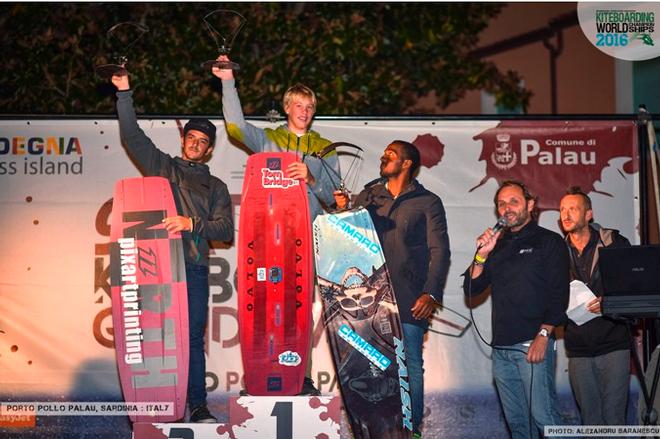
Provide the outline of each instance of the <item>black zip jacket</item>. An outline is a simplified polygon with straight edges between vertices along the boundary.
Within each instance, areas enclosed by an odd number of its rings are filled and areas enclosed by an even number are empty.
[[[394,199],[391,193],[385,187],[383,178],[372,184],[368,184],[358,196],[355,205],[364,207],[369,211],[381,243],[398,305],[401,321],[428,328],[428,320],[417,320],[412,317],[411,308],[419,297],[424,293],[432,294],[438,302],[442,299],[450,258],[450,251],[445,212],[441,199],[426,189],[415,180]]]
[[[580,326],[568,319],[565,331],[565,346],[568,357],[591,357],[603,355],[618,350],[630,349],[630,342],[628,332],[625,323],[613,320],[607,317],[597,317]],[[591,239],[583,251],[583,256],[589,259],[581,261],[576,250],[570,243],[570,238],[566,236],[566,241],[569,247],[571,263],[571,279],[578,279],[585,283],[597,297],[602,296],[603,290],[602,282],[598,264],[598,250],[603,247],[619,247],[630,246],[630,242],[616,230],[602,228],[596,223],[590,225]],[[588,270],[579,270],[577,265],[588,265]],[[587,272],[587,277],[582,273]]]
[[[505,231],[487,258],[482,274],[471,281],[471,291],[469,291],[470,281],[469,267],[464,274],[464,294],[479,295],[489,286],[491,286],[493,346],[508,346],[534,339],[543,324],[557,326],[565,324],[569,293],[569,259],[566,245],[560,235],[544,228],[532,221],[517,232]]]
[[[136,161],[142,173],[147,176],[162,176],[170,181],[178,213],[184,216],[193,218],[194,232],[182,232],[186,264],[208,266],[208,257],[209,245],[207,240],[232,241],[234,234],[233,218],[231,201],[226,184],[216,177],[212,176],[207,165],[184,160],[178,157],[174,158],[158,149],[139,127],[133,105],[132,91],[119,91],[117,95],[117,110],[122,141],[131,158]]]

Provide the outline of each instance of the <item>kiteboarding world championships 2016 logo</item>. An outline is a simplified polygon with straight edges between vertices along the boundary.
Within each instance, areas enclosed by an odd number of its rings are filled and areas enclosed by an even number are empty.
[[[660,41],[657,37],[656,28],[656,19],[660,17],[660,3],[652,2],[578,2],[578,18],[582,31],[589,41],[597,48],[608,55],[622,60],[637,61],[650,59],[660,56]]]

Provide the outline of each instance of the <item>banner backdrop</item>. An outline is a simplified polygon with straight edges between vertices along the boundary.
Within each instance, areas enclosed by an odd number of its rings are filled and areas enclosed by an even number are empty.
[[[3,399],[35,395],[83,398],[87,395],[120,395],[114,355],[110,297],[108,244],[112,189],[117,179],[140,175],[121,145],[116,120],[0,120],[0,392]],[[479,341],[472,330],[465,331],[470,314],[462,293],[462,274],[473,255],[476,237],[496,220],[492,198],[500,180],[521,179],[539,196],[540,225],[559,232],[557,207],[566,187],[579,184],[592,198],[596,222],[619,230],[633,242],[638,243],[637,131],[632,121],[420,121],[318,120],[313,127],[329,140],[355,143],[365,150],[355,191],[378,176],[380,155],[392,139],[413,141],[423,153],[419,182],[442,198],[446,210],[452,257],[444,298],[445,310],[436,316],[424,347],[428,429],[436,428],[454,418],[470,418],[475,405],[463,404],[455,414],[451,402],[438,403],[448,395],[482,394],[495,404],[489,348]],[[211,293],[207,343],[210,398],[241,390],[242,365],[238,339],[235,280],[236,246],[217,243],[211,257]],[[242,178],[247,152],[227,141],[223,120],[216,120],[219,136],[210,164],[211,172],[227,184],[234,203],[235,225],[239,223]],[[320,318],[321,301],[314,302],[313,376],[322,393],[338,392],[329,350]],[[140,125],[156,145],[173,156],[180,154],[180,131],[186,120],[140,120]],[[475,304],[474,319],[485,339],[490,341],[490,299]],[[559,394],[569,392],[563,344],[559,343],[557,377]],[[340,159],[345,170],[351,158]],[[254,122],[259,126],[271,126],[266,122]]]

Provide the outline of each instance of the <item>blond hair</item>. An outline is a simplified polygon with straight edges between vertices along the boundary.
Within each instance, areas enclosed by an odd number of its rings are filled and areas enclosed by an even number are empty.
[[[283,97],[283,108],[287,108],[290,103],[296,98],[304,97],[305,98],[311,99],[314,108],[316,108],[317,102],[315,94],[310,88],[302,84],[298,83],[288,88]]]

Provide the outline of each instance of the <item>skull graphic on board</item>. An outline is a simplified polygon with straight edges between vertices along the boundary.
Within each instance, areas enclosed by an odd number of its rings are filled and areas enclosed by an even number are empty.
[[[378,269],[373,269],[372,275],[368,277],[357,267],[349,267],[345,272],[339,284],[319,277],[319,284],[321,295],[326,302],[337,304],[343,312],[348,314],[354,319],[361,320],[371,317],[377,310],[380,301],[380,297],[389,291],[389,284],[387,281],[387,273],[384,265]]]

